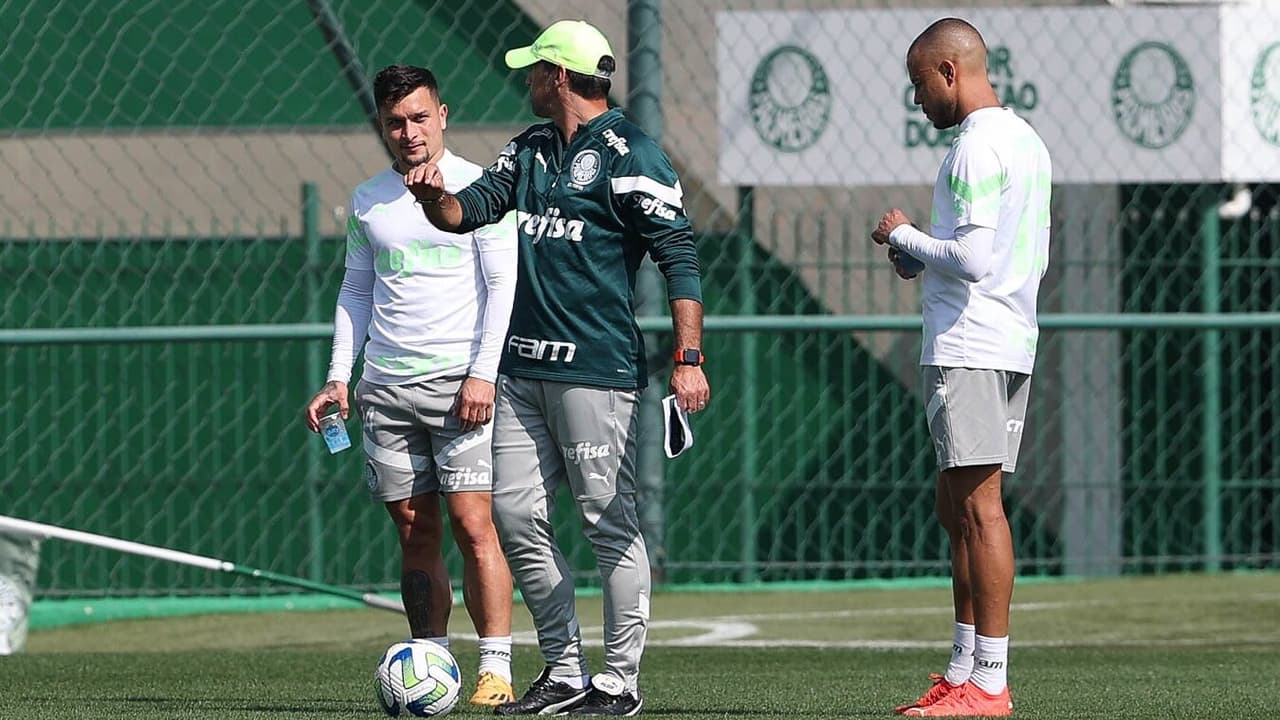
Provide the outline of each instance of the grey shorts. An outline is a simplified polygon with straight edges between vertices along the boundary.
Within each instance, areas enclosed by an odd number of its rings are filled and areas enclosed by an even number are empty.
[[[1031,381],[1030,375],[1010,371],[922,366],[922,377],[928,424],[940,471],[961,467],[1000,464],[1004,472],[1015,472],[1022,437]]]
[[[384,502],[397,501],[432,492],[490,492],[492,487],[492,424],[465,433],[461,431],[459,418],[451,412],[464,378],[454,377],[393,386],[380,385],[362,380],[357,385],[355,399],[362,423],[364,448],[366,455],[365,479],[372,499]]]

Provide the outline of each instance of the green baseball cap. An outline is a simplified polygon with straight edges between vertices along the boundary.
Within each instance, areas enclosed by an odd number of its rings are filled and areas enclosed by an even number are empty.
[[[584,21],[576,20],[561,20],[546,28],[535,40],[532,45],[510,50],[505,55],[505,63],[512,69],[528,67],[541,60],[560,66],[581,74],[607,79],[614,73],[598,69],[598,64],[603,56],[614,56],[608,41],[598,29]]]

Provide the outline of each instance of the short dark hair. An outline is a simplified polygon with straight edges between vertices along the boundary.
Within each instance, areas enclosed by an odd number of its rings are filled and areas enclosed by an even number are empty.
[[[567,70],[569,87],[577,95],[590,100],[607,99],[611,86],[611,79],[603,78]],[[616,62],[612,56],[604,55],[600,59],[597,65],[598,70],[612,75],[616,68]]]
[[[430,70],[418,66],[396,64],[388,66],[379,71],[373,80],[373,89],[376,106],[379,111],[386,109],[421,88],[427,88],[435,100],[439,102],[439,93],[437,79]]]

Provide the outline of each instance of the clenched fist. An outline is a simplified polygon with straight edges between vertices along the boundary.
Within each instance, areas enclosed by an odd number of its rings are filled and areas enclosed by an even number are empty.
[[[897,208],[893,208],[882,217],[872,235],[872,239],[878,244],[883,244],[887,243],[890,233],[899,226],[905,224],[911,224],[911,222],[903,212]]]
[[[433,203],[438,201],[445,192],[444,178],[435,162],[430,162],[412,167],[404,176],[403,181],[405,186],[420,203]]]

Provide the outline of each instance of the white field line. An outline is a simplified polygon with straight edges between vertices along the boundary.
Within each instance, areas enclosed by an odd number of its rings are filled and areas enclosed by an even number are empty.
[[[921,615],[950,614],[953,609],[949,606],[919,606],[912,607],[863,608],[859,609],[809,611],[785,613],[765,613],[709,616],[705,618],[685,618],[681,622],[698,621],[711,622],[813,620],[861,617],[901,617]],[[1091,600],[1012,603],[1011,612],[1151,605],[1165,605],[1169,601],[1165,596],[1139,600]],[[1191,604],[1198,600],[1217,605],[1224,599],[1254,601],[1280,601],[1280,593],[1254,593],[1244,594],[1192,596],[1180,598],[1180,603]]]
[[[803,648],[894,649],[933,649],[950,647],[950,641],[871,639],[816,640],[754,637],[761,632],[756,622],[815,620],[861,617],[903,617],[929,615],[949,615],[953,610],[949,606],[877,608],[817,611],[744,614],[650,621],[649,631],[684,630],[691,634],[675,638],[649,639],[645,645],[652,647]],[[1017,647],[1192,647],[1213,645],[1212,641],[1200,638],[1105,638],[1095,637],[1076,640],[1017,640]],[[1069,609],[1130,606],[1163,603],[1168,599],[1154,598],[1136,601],[1101,600],[1015,603],[1011,608],[1014,613]],[[1280,634],[1270,632],[1247,638],[1232,638],[1232,644],[1280,644]],[[1230,596],[1232,600],[1280,601],[1280,593],[1254,593]],[[600,626],[582,627],[584,641],[592,645],[600,645],[604,629]],[[513,632],[513,642],[523,645],[537,645],[535,631]],[[1182,598],[1183,602],[1216,602],[1223,597],[1205,596]]]

